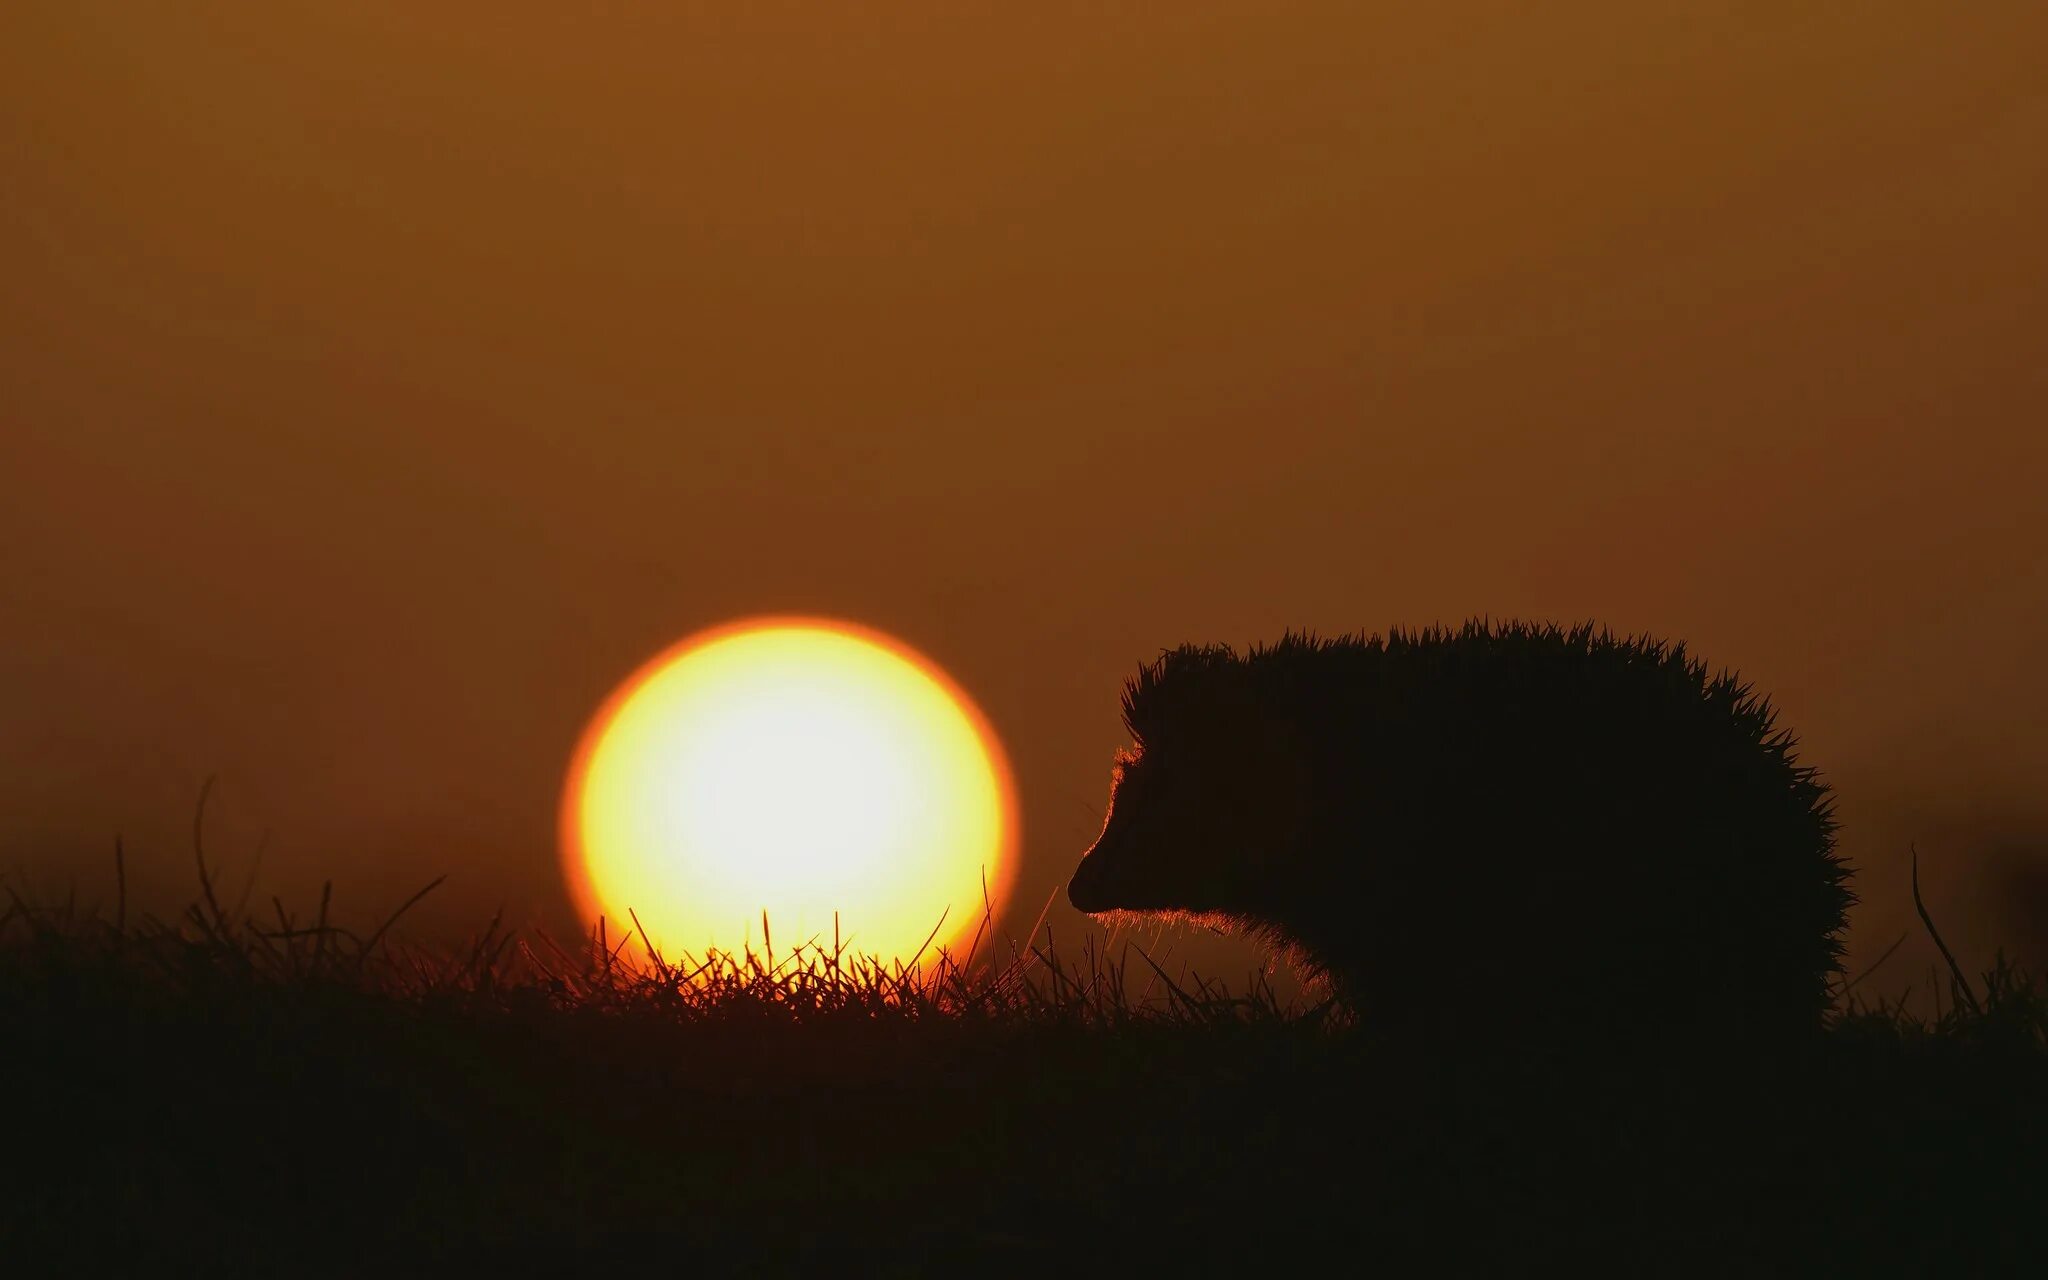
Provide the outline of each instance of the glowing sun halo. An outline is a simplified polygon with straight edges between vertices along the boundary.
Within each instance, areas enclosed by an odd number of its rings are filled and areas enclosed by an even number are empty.
[[[971,701],[930,661],[889,637],[847,623],[805,619],[756,619],[692,636],[651,661],[616,691],[587,729],[571,771],[563,805],[563,850],[568,881],[585,920],[608,916],[616,938],[635,912],[654,944],[670,956],[758,947],[764,909],[778,953],[807,940],[831,947],[836,922],[847,950],[907,962],[926,941],[959,949],[983,920],[984,879],[989,902],[1000,910],[1014,872],[1015,806],[1002,748]]]

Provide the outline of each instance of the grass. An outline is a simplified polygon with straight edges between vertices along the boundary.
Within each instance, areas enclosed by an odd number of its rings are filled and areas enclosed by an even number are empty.
[[[0,1241],[35,1274],[133,1268],[303,1274],[654,1267],[664,1271],[949,1274],[976,1263],[1006,1272],[1127,1259],[1203,1272],[1317,1256],[1435,1271],[1562,1261],[1607,1272],[1960,1273],[2041,1264],[2048,1189],[2048,991],[2005,963],[1972,984],[1956,973],[1932,1004],[1847,1002],[1822,1036],[1766,1054],[1707,1035],[1619,1054],[1502,1043],[1449,1061],[1374,1035],[1369,1022],[1319,1004],[1284,1002],[1258,979],[1237,995],[1124,947],[1001,941],[987,924],[968,952],[907,968],[811,945],[779,953],[663,958],[608,925],[569,943],[494,921],[464,947],[428,949],[398,941],[397,914],[358,931],[336,923],[326,895],[313,911],[224,909],[201,860],[199,900],[171,921],[18,899],[0,907],[0,1097],[7,1107]],[[1469,1018],[1484,1026],[1493,992],[1473,991]]]

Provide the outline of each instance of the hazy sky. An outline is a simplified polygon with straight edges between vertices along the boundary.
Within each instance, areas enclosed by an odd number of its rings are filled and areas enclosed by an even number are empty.
[[[761,610],[841,614],[900,635],[938,659],[979,698],[1012,751],[1026,810],[1017,931],[1070,871],[1100,821],[1122,676],[1164,645],[1494,616],[1583,619],[1680,638],[1767,688],[1840,792],[1846,850],[1863,869],[1855,948],[1870,957],[1906,927],[1905,850],[1917,839],[1931,896],[1977,956],[2002,937],[2048,959],[2048,503],[2048,11],[2037,2],[1600,3],[748,4],[13,0],[0,11],[0,870],[35,883],[105,890],[114,833],[125,833],[139,892],[187,893],[186,826],[202,778],[219,774],[218,854],[238,878],[267,830],[261,890],[302,897],[326,877],[366,913],[446,870],[445,919],[565,918],[552,829],[562,774],[586,714],[638,662],[695,628]]]

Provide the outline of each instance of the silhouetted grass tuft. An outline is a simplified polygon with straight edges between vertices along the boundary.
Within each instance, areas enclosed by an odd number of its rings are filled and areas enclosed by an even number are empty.
[[[792,948],[665,956],[647,943],[634,918],[622,932],[601,918],[587,936],[564,943],[542,927],[506,928],[501,914],[462,947],[431,947],[395,940],[392,926],[440,883],[437,879],[366,934],[331,920],[331,884],[314,912],[302,918],[273,898],[268,918],[222,910],[210,890],[174,920],[111,918],[72,899],[52,906],[32,904],[11,891],[0,917],[0,976],[17,996],[47,982],[99,984],[166,999],[211,997],[234,991],[326,998],[347,996],[413,1006],[525,1013],[543,1011],[659,1017],[684,1023],[744,1016],[813,1026],[849,1020],[1019,1022],[1108,1029],[1143,1023],[1178,1025],[1322,1023],[1332,1017],[1325,1003],[1298,1008],[1283,1001],[1266,975],[1252,972],[1241,995],[1184,967],[1172,974],[1134,942],[1085,936],[1071,960],[1060,955],[1049,936],[992,945],[993,921],[987,918],[964,956],[937,947],[906,964],[810,941]]]
[[[1314,1001],[1284,1002],[1260,975],[1236,993],[1131,945],[1000,938],[988,921],[964,953],[893,965],[819,945],[697,957],[654,953],[632,920],[571,940],[495,920],[463,947],[423,947],[402,939],[406,905],[359,928],[341,923],[327,893],[312,910],[224,908],[204,871],[199,901],[173,920],[9,896],[0,909],[0,992],[8,1133],[0,1229],[14,1256],[92,1272],[146,1258],[161,1268],[306,1274],[660,1263],[670,1270],[949,1273],[976,1261],[1010,1270],[1128,1254],[1208,1270],[1312,1255],[1446,1268],[1602,1258],[1627,1271],[1965,1270],[2037,1257],[2048,1178],[2048,991],[2002,961],[1959,1001],[1940,990],[1932,1007],[1849,998],[1818,1040],[1764,1060],[1737,1038],[1662,1042],[1631,1057],[1500,1042],[1450,1059]],[[1490,993],[1473,990],[1459,1015],[1485,1025]]]

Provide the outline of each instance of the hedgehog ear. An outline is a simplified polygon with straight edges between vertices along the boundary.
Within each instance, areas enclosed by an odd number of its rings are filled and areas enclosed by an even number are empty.
[[[1184,645],[1174,650],[1162,650],[1157,659],[1142,666],[1125,685],[1122,700],[1123,720],[1134,741],[1141,742],[1170,732],[1170,724],[1186,719],[1187,704],[1220,661],[1231,657],[1227,648]]]
[[[1146,734],[1143,722],[1130,694],[1126,692],[1122,704],[1122,713],[1121,718],[1127,734],[1135,747],[1142,749],[1145,744]]]
[[[1162,688],[1155,683],[1148,685],[1134,681],[1127,689],[1123,701],[1123,723],[1134,745],[1141,749],[1175,736],[1176,726],[1187,718],[1186,690],[1181,688]]]
[[[1141,745],[1157,728],[1157,709],[1161,671],[1159,662],[1142,666],[1137,674],[1125,683],[1121,699],[1122,721],[1133,742]]]

